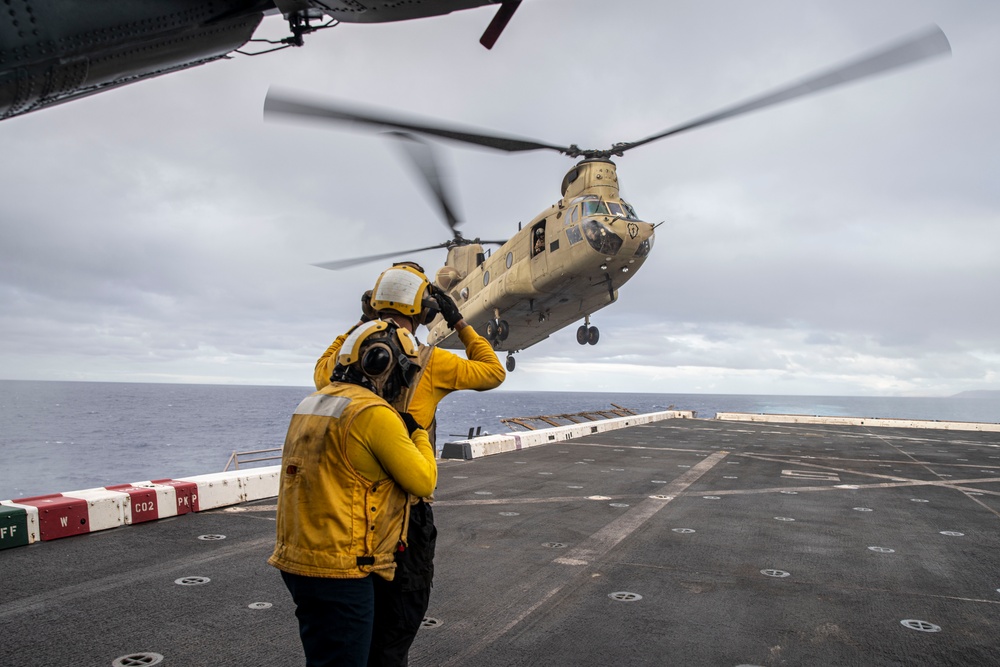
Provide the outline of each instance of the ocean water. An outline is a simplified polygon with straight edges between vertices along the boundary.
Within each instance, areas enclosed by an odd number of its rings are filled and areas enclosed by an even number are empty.
[[[0,501],[159,478],[172,478],[222,471],[232,452],[281,447],[293,408],[312,391],[310,387],[287,387],[68,382],[0,381]],[[613,403],[643,413],[671,408],[696,411],[701,418],[712,418],[719,411],[1000,422],[1000,397],[901,398],[562,392],[518,392],[500,390],[488,392],[456,392],[443,401],[438,410],[438,443],[466,435],[470,427],[481,427],[484,432],[502,433],[511,431],[500,419],[610,409]]]

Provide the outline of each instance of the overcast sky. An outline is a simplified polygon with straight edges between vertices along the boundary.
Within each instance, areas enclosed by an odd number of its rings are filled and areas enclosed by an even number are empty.
[[[270,85],[556,143],[595,146],[635,140],[846,60],[936,24],[949,36],[953,55],[641,147],[616,160],[623,193],[646,221],[661,222],[652,255],[612,305],[592,317],[602,334],[598,346],[578,346],[574,326],[521,353],[505,389],[854,395],[945,395],[971,389],[1000,389],[1000,186],[1000,3],[915,0],[755,1],[526,0],[492,52],[477,43],[494,10],[489,8],[391,25],[344,25],[307,37],[305,48],[209,64],[0,123],[0,378],[21,379],[310,385],[314,360],[358,315],[358,295],[375,281],[381,263],[332,273],[310,263],[441,242],[450,237],[388,140],[377,135],[262,120],[263,99]],[[555,154],[503,154],[442,144],[468,236],[506,237],[558,198],[561,179],[574,161]],[[271,16],[257,35],[284,36],[284,23]],[[432,271],[444,260],[444,250],[413,257]]]

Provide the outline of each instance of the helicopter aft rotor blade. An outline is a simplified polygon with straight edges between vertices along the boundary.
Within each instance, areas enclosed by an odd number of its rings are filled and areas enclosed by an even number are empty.
[[[432,146],[415,135],[399,131],[393,131],[389,134],[399,140],[399,144],[419,173],[440,208],[441,213],[446,223],[456,236],[461,236],[456,228],[461,222],[456,215],[445,187],[438,161],[434,153]]]
[[[637,141],[616,145],[611,153],[618,155],[627,150],[682,132],[787,101],[885,72],[929,58],[952,53],[946,36],[937,25],[918,36],[907,39],[893,46],[771,92]]]
[[[447,242],[439,244],[415,249],[396,251],[361,257],[343,259],[313,264],[316,267],[333,270],[338,270],[352,267],[370,262],[397,257],[401,255],[409,254],[447,247],[452,242]]]

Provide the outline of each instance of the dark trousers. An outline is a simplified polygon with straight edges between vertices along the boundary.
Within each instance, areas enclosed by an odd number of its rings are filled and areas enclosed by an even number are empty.
[[[305,654],[307,667],[363,667],[367,664],[375,613],[374,580],[382,578],[372,574],[362,579],[336,579],[299,576],[282,571],[281,575],[296,605],[296,616],[299,621],[300,636]]]
[[[374,582],[375,616],[368,667],[406,667],[408,663],[408,653],[428,608],[433,574],[433,561],[437,534],[430,505],[421,501],[412,507],[407,535],[407,549],[396,556],[397,566],[394,581],[388,582],[378,577]]]

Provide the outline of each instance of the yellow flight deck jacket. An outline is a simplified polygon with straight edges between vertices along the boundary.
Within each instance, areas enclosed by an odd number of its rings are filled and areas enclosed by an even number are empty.
[[[458,390],[470,390],[484,391],[498,387],[505,380],[506,372],[489,342],[477,333],[472,326],[466,326],[457,332],[466,349],[467,359],[437,347],[432,348],[407,410],[421,426],[429,427],[434,419],[438,403],[451,392]],[[348,334],[343,334],[335,340],[317,362],[314,374],[314,381],[318,390],[330,384],[330,377],[336,365],[337,354]]]
[[[380,397],[361,386],[337,382],[304,399],[293,414],[284,445],[278,501],[276,547],[268,563],[289,573],[305,576],[337,578],[362,578],[373,572],[391,581],[395,570],[394,555],[400,542],[405,542],[409,508],[408,495],[429,496],[437,484],[437,471],[434,451],[424,430],[416,429],[411,438],[399,414]]]

